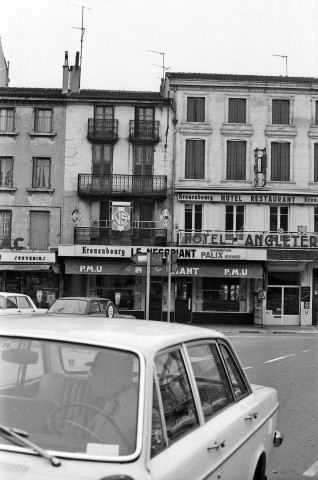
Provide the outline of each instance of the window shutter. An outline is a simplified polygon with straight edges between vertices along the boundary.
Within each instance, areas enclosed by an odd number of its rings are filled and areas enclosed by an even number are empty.
[[[246,180],[246,141],[227,141],[227,180]]]
[[[35,249],[42,249],[46,250],[49,245],[49,220],[50,216],[49,212],[35,211],[30,212],[30,248]]]
[[[318,182],[318,143],[315,143],[314,146],[314,182]]]
[[[315,104],[315,125],[318,125],[318,101],[316,101]]]
[[[284,181],[289,181],[290,179],[290,144],[288,143],[282,143],[281,146],[281,180]]]
[[[185,172],[185,178],[194,179],[203,179],[205,174],[204,170],[205,156],[205,140],[186,140],[186,149]]]

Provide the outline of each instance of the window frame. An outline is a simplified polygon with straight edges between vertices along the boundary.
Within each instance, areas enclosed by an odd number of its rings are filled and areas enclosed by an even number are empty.
[[[244,97],[229,97],[228,100],[228,108],[227,112],[228,116],[228,122],[226,123],[242,124],[246,124],[247,122],[247,99]],[[245,103],[244,116],[243,114],[244,121],[241,121],[240,116],[242,113],[241,108],[239,105],[240,101]],[[237,105],[236,105],[234,109],[231,113],[231,105],[235,100]],[[235,113],[235,108],[236,108],[236,112]]]
[[[0,133],[4,134],[5,133],[14,133],[15,131],[15,108],[9,107],[1,107],[0,110]],[[5,128],[3,131],[1,128],[1,122],[2,124],[1,118],[3,117],[4,118],[3,122],[5,123]],[[12,118],[12,128],[10,128],[10,121]],[[9,112],[12,112],[12,116],[8,115]],[[4,115],[1,115],[1,112],[4,112]]]
[[[187,138],[185,141],[184,167],[184,178],[187,180],[206,180],[206,150],[207,152],[206,140],[201,138]],[[192,160],[192,154],[191,150],[201,149],[200,145],[204,146],[199,152],[195,151],[194,154],[202,157],[198,162]],[[193,172],[193,176],[189,175]],[[194,147],[195,144],[199,147]],[[202,175],[200,170],[202,169]]]
[[[314,143],[313,154],[313,182],[317,183],[318,181],[318,142],[316,142]]]
[[[271,123],[274,125],[291,125],[291,100],[288,98],[272,98],[272,102]],[[284,111],[283,105],[288,105],[288,107],[287,111]],[[279,121],[274,121],[274,120],[278,120]],[[287,118],[287,120],[284,119]]]
[[[114,146],[108,143],[104,144],[97,143],[92,145],[92,175],[112,174],[113,168],[113,162]],[[110,157],[108,158],[105,161],[105,157]],[[96,161],[97,158],[100,161]],[[99,172],[95,171],[99,169]]]
[[[34,110],[34,115],[33,132],[39,134],[52,134],[53,132],[53,108],[37,107]],[[49,118],[49,125],[47,130],[46,127],[47,118]],[[50,112],[50,116],[48,117],[45,116],[45,112]],[[39,114],[41,112],[43,113],[43,117],[40,117]]]
[[[287,206],[280,205],[278,206],[270,206],[269,209],[269,230],[271,233],[285,233],[289,231],[289,226],[290,216],[289,207]],[[274,222],[274,218],[272,221],[273,215],[274,213],[275,217],[276,215],[277,221],[276,220],[277,226],[276,230],[272,230],[272,223]],[[283,228],[282,225],[282,221],[284,218],[287,219],[287,229]],[[286,209],[287,213],[282,212],[282,209]],[[273,210],[277,210],[275,215]],[[280,232],[280,230],[284,230],[282,231]]]
[[[290,182],[291,180],[292,160],[291,155],[292,153],[291,142],[287,141],[282,141],[276,140],[271,142],[270,149],[270,182]],[[286,152],[282,152],[282,148],[288,145],[288,178],[283,178],[284,171],[285,167],[287,172],[287,166],[284,165]],[[273,178],[275,169],[279,174],[279,178]],[[274,145],[279,146],[279,152],[274,152]],[[274,161],[278,160],[279,165],[274,168]],[[277,159],[273,157],[277,154]]]
[[[51,189],[51,181],[52,171],[51,173],[52,165],[52,161],[51,157],[41,156],[37,157],[33,157],[32,170],[32,188],[35,189],[42,189],[47,190]],[[37,162],[39,161],[48,161],[49,170],[48,183],[49,184],[44,186],[40,185],[36,185],[37,181]]]
[[[0,187],[12,187],[13,185],[13,174],[14,158],[13,156],[5,155],[1,155],[0,158]],[[6,160],[11,160],[11,173],[12,171],[11,180],[9,183],[3,182],[3,184],[1,180],[2,174],[2,168],[3,170],[2,164],[5,163]]]
[[[190,95],[186,97],[186,122],[193,123],[205,123],[206,121],[206,104],[205,97],[203,96],[194,96]],[[191,109],[189,104],[189,100],[191,100],[193,104]],[[204,103],[202,104],[204,105],[199,105],[200,102]]]
[[[0,246],[3,248],[8,248],[8,246],[12,247],[11,246],[12,223],[12,210],[8,210],[2,209],[0,211],[0,240],[1,244]],[[7,241],[9,245],[4,246],[3,247],[3,243],[6,239],[7,236]],[[6,226],[8,226],[8,231],[6,230]]]
[[[247,181],[247,159],[248,141],[244,140],[231,139],[226,141],[226,165],[225,163],[226,171],[226,181]],[[242,152],[238,152],[238,146],[245,144],[245,156],[240,157],[241,153]],[[229,145],[233,145],[233,152],[230,147],[229,149]],[[236,173],[232,177],[232,172]],[[234,153],[234,144],[236,148]],[[242,179],[240,173],[242,170]],[[233,156],[230,159],[230,155]]]
[[[199,232],[203,230],[203,218],[204,204],[202,203],[187,203],[187,201],[184,205],[184,230],[189,231],[195,231],[195,232],[199,231]],[[187,229],[187,213],[189,213],[190,209],[187,209],[187,206],[191,206],[191,226],[192,225],[191,229]],[[201,220],[200,218],[201,227],[196,229],[196,225],[198,218],[199,215],[201,215]],[[197,211],[197,207],[201,207],[201,212]]]

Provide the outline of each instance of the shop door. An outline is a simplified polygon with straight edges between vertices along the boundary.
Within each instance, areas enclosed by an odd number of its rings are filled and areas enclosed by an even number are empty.
[[[162,281],[152,280],[150,282],[150,286],[149,309],[149,319],[152,320],[157,320],[161,321],[162,319]]]
[[[300,325],[299,297],[299,287],[283,287],[268,287],[267,294],[266,308],[267,312],[271,311],[271,315],[274,321],[269,323],[280,325]],[[271,317],[267,313],[267,318]]]
[[[175,322],[180,323],[184,323],[186,324],[191,323],[192,313],[192,280],[186,279],[185,281],[181,281],[178,279],[175,284]]]

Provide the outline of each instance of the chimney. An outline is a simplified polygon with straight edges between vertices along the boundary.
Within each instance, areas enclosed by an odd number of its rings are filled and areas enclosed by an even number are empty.
[[[63,94],[67,94],[68,93],[69,75],[68,56],[68,53],[69,52],[65,51],[65,58],[63,68],[63,77],[62,88],[62,92]]]
[[[79,93],[80,91],[80,84],[81,68],[79,65],[79,52],[76,52],[75,65],[76,66],[70,67],[70,89],[71,93]]]

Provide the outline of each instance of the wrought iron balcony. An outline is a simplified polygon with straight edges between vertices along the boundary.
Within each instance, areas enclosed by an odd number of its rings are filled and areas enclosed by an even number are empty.
[[[145,196],[166,197],[167,191],[167,176],[161,175],[136,175],[114,174],[105,174],[101,175],[95,174],[78,174],[78,196],[100,196],[100,195],[115,196],[121,195],[128,196]]]
[[[159,136],[159,127],[160,121],[148,121],[144,120],[144,121],[140,120],[138,121],[130,120],[129,129],[129,140],[134,143],[158,143],[160,139]]]
[[[208,230],[193,231],[185,230],[178,230],[177,244],[180,246],[204,246],[212,248],[219,247],[227,247],[262,248],[270,249],[272,248],[291,249],[308,247],[309,248],[318,248],[318,233],[299,230],[286,232],[280,229],[279,231],[230,231]]]
[[[99,119],[90,118],[88,121],[88,132],[87,137],[89,141],[95,142],[112,143],[118,141],[118,120],[114,119]]]
[[[167,242],[167,230],[162,228],[145,228],[141,226],[137,228],[133,228],[128,231],[116,231],[109,227],[96,227],[75,227],[74,232],[74,244],[105,245],[126,245],[131,246],[135,245],[158,246],[166,246]],[[143,222],[133,222],[133,224],[142,224]],[[153,223],[151,222],[144,222],[147,223]]]

